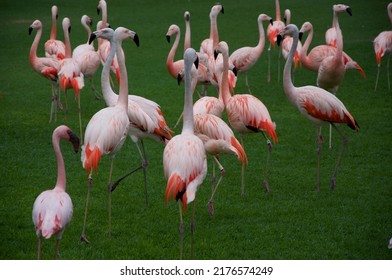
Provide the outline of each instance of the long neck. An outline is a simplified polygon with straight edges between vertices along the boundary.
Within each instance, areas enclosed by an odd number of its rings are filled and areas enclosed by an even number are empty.
[[[185,28],[184,45],[184,51],[189,48],[191,47],[191,35],[190,22],[191,21],[187,20],[185,22]]]
[[[35,37],[30,49],[30,55],[29,53],[30,63],[32,63],[37,57],[37,50],[38,46],[42,33],[42,29],[40,28],[38,28]]]
[[[61,189],[65,191],[66,187],[66,179],[65,166],[63,158],[60,147],[60,137],[58,133],[54,133],[52,139],[54,150],[57,160],[57,178],[56,187]]]
[[[280,7],[279,0],[275,0],[276,12],[276,21],[280,21],[281,19]]]
[[[228,77],[229,64],[228,61],[229,57],[227,52],[222,52],[223,63],[221,83],[219,89],[219,99],[222,99],[226,107],[231,97],[229,86]]]
[[[291,75],[291,71],[294,55],[296,51],[298,43],[298,32],[293,33],[293,42],[288,56],[285,64],[283,76],[283,85],[286,95],[291,102],[294,103],[294,90],[295,88],[292,82]]]
[[[313,28],[311,28],[307,37],[304,44],[303,44],[302,48],[300,52],[300,59],[301,63],[305,65],[305,66],[309,63],[307,55],[308,49],[311,43],[313,36]]]
[[[192,86],[192,79],[191,74],[192,64],[188,65],[186,62],[184,66],[185,67],[184,72],[185,70],[185,85],[184,100],[183,121],[183,127],[182,132],[188,131],[193,133],[194,127],[193,113]]]
[[[86,22],[82,22],[83,27],[84,27],[87,32],[88,36],[87,37],[87,44],[89,41],[89,39],[92,32],[90,28]]]
[[[259,40],[257,46],[256,46],[260,53],[261,53],[264,48],[265,44],[265,34],[263,26],[263,21],[258,21],[259,35]]]
[[[341,57],[343,52],[343,38],[339,23],[338,19],[338,15],[334,10],[333,19],[333,24],[335,28],[336,32],[336,37],[337,35],[336,42],[337,51],[335,57]]]
[[[175,54],[179,44],[180,38],[180,30],[178,30],[177,34],[176,32],[176,37],[171,49],[168,55],[167,60],[168,65],[173,65]]]
[[[111,45],[109,54],[105,63],[102,70],[101,77],[101,86],[104,99],[107,106],[113,106],[117,103],[118,97],[118,96],[113,90],[110,84],[110,73],[111,69],[110,68],[113,60],[116,53],[117,44],[115,40],[111,40]],[[121,78],[120,81],[121,83]]]
[[[219,42],[219,36],[217,22],[217,15],[213,14],[210,17],[210,39],[212,39],[213,43],[213,44],[214,50]]]
[[[125,64],[125,59],[122,50],[122,41],[119,41],[117,45],[116,46],[116,54],[119,66],[120,75],[119,96],[118,98],[117,105],[121,105],[125,107],[126,111],[127,110],[128,104],[128,79],[127,70]]]
[[[67,28],[63,28],[64,34],[65,50],[65,58],[70,58],[72,57],[72,53],[70,40],[69,33]]]
[[[101,5],[102,19],[102,28],[104,28],[108,27],[107,24],[107,5],[105,1],[101,1]]]
[[[50,36],[50,40],[55,40],[56,38],[57,32],[57,28],[56,23],[57,25],[56,18],[57,17],[56,13],[52,12],[52,23]]]

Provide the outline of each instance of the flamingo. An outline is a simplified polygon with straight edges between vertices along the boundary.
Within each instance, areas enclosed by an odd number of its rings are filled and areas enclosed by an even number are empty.
[[[350,7],[342,4],[337,5],[333,5],[333,26],[335,26],[337,38],[336,36],[336,42],[335,42],[337,50],[334,55],[329,56],[324,59],[319,66],[317,80],[317,85],[322,88],[327,90],[332,89],[332,93],[336,95],[338,89],[344,78],[346,70],[344,63],[343,56],[343,39],[342,32],[338,20],[338,13],[347,12],[351,17],[352,11]],[[330,125],[329,142],[329,148],[332,149],[332,125]]]
[[[60,60],[65,58],[65,43],[59,40],[56,40],[57,30],[58,6],[54,5],[53,5],[51,9],[52,20],[52,24],[50,36],[50,39],[46,41],[44,46],[45,52],[45,56],[48,57],[52,57]]]
[[[101,21],[97,23],[97,30],[104,28],[109,27],[109,25],[107,21],[107,4],[105,0],[99,0],[99,2],[97,8],[97,12],[99,15],[101,11],[102,13],[102,19]],[[99,37],[98,42],[98,53],[101,59],[101,62],[102,66],[104,65],[110,52],[110,45],[109,41],[102,39],[102,41]],[[118,84],[120,83],[119,66],[116,55],[113,60],[111,68],[112,72],[116,75],[116,77]],[[125,57],[124,53],[122,52],[124,56]]]
[[[299,31],[299,37],[301,38],[305,32],[309,32],[308,36],[302,47],[300,54],[300,61],[303,66],[309,70],[316,72],[318,72],[320,65],[324,58],[328,56],[332,56],[336,53],[337,49],[334,47],[326,45],[319,45],[315,47],[307,54],[310,45],[313,37],[313,25],[309,22],[305,22]],[[363,70],[358,63],[354,61],[354,66],[346,67],[346,69],[356,69],[363,77],[367,77],[366,76]],[[344,63],[345,64],[350,61],[354,60],[350,57],[343,51],[343,55]]]
[[[172,24],[169,28],[166,34],[166,38],[169,44],[170,42],[170,38],[175,35],[175,40],[171,48],[167,57],[166,64],[166,66],[170,74],[173,78],[177,79],[178,83],[180,83],[182,79],[184,66],[184,60],[182,59],[175,61],[174,60],[175,54],[179,44],[180,38],[180,29],[178,25]]]
[[[183,205],[184,211],[186,214],[187,205],[195,200],[196,193],[206,176],[207,170],[207,164],[206,155],[203,143],[198,137],[194,135],[194,125],[192,101],[191,74],[191,68],[193,63],[198,64],[196,51],[189,47],[184,54],[184,67],[185,82],[184,105],[183,128],[181,134],[175,136],[169,141],[164,150],[163,155],[163,164],[164,172],[167,183],[165,198],[167,203],[172,198],[176,200],[181,200]],[[183,234],[184,230],[181,203],[178,202],[180,217],[180,260],[183,256]],[[195,205],[193,202],[193,210],[191,226],[191,258],[193,255],[193,239],[194,223]]]
[[[224,14],[224,9],[222,5],[221,4],[217,4],[212,7],[209,15],[210,21],[210,33],[209,38],[204,39],[201,44],[200,48],[200,52],[203,53],[207,54],[209,57],[213,57],[215,48],[219,42],[219,35],[217,21],[217,17],[220,13]]]
[[[121,49],[122,41],[126,39],[133,39],[138,46],[139,39],[135,32],[123,27],[118,27],[114,33],[111,47],[115,49],[121,71],[120,72],[120,87],[118,99],[115,106],[107,107],[102,109],[93,115],[88,124],[85,133],[85,142],[82,149],[81,161],[88,174],[88,187],[83,228],[81,236],[81,240],[89,244],[89,242],[85,234],[89,197],[92,186],[92,171],[98,172],[98,165],[102,156],[108,155],[111,159],[111,164],[109,173],[108,188],[109,229],[109,237],[111,234],[111,177],[114,158],[116,154],[122,147],[128,133],[130,123],[127,112],[128,104],[128,81],[127,72],[124,59]],[[96,30],[96,34],[100,32],[106,29]]]
[[[54,121],[58,120],[57,119],[58,93],[59,86],[58,83],[58,72],[60,67],[60,63],[58,59],[50,57],[37,57],[37,50],[40,39],[42,35],[42,24],[40,20],[35,20],[29,27],[29,35],[31,35],[33,29],[37,30],[36,34],[30,49],[29,58],[30,63],[34,71],[50,81],[52,90],[51,105],[51,109],[49,122],[51,122],[54,114]]]
[[[281,44],[281,48],[282,54],[285,59],[287,59],[289,51],[291,47],[292,43],[292,39],[290,36],[286,36],[283,40]],[[299,54],[302,48],[302,45],[300,41],[299,40],[296,52],[294,58],[294,69],[297,69],[298,65],[300,62]],[[291,11],[288,9],[286,9],[284,14],[286,15],[284,17],[285,25],[287,25],[291,23]]]
[[[213,198],[218,187],[224,175],[225,171],[219,160],[219,154],[231,154],[236,155],[238,159],[243,165],[247,163],[247,156],[243,148],[237,139],[236,139],[232,130],[221,118],[211,114],[194,114],[194,129],[195,135],[199,137],[203,142],[206,153],[212,156],[214,160],[213,163],[213,172],[212,183],[213,181],[212,189],[213,187],[211,198],[209,199],[208,206],[209,212],[211,216],[214,214]],[[215,184],[215,162],[216,162],[220,170],[221,175],[216,185]]]
[[[251,94],[250,86],[249,86],[247,73],[256,63],[260,57],[263,51],[265,43],[265,35],[263,25],[263,21],[270,21],[271,25],[274,23],[271,17],[265,14],[259,14],[257,21],[259,32],[259,39],[258,44],[254,47],[243,47],[238,49],[232,53],[229,57],[236,69],[238,73],[245,73],[245,83],[249,94]]]
[[[41,259],[41,241],[43,237],[47,239],[51,238],[52,234],[56,236],[56,246],[55,259],[58,259],[59,243],[66,228],[72,218],[73,210],[73,206],[71,198],[66,192],[66,174],[64,162],[60,147],[60,139],[66,140],[72,143],[75,152],[78,152],[79,148],[79,138],[72,132],[70,128],[64,125],[60,125],[54,131],[52,137],[53,146],[57,160],[57,180],[53,189],[47,190],[41,193],[36,199],[33,206],[32,217],[38,239],[38,246],[37,259]]]
[[[89,26],[93,23],[91,18],[86,15],[82,15],[81,22],[82,26],[86,29],[88,37],[87,42],[78,46],[73,50],[72,54],[72,58],[76,60],[79,65],[80,69],[84,76],[86,78],[90,80],[92,90],[94,93],[97,99],[99,99],[98,91],[95,88],[93,84],[93,77],[98,69],[100,65],[100,58],[98,53],[95,49],[94,46],[88,43],[89,38],[91,34],[91,30]]]
[[[390,91],[390,87],[389,68],[390,55],[392,52],[392,31],[383,31],[375,38],[373,42],[375,54],[376,54],[377,70],[377,74],[375,86],[375,92],[377,89],[378,81],[379,77],[381,62],[383,56],[387,54],[388,56],[387,69],[388,87],[388,91]],[[392,2],[388,4],[387,9],[388,15],[391,22],[392,24]]]
[[[279,0],[275,0],[276,13],[276,17],[274,21],[272,22],[275,24],[269,24],[267,28],[267,35],[270,43],[268,49],[268,69],[267,80],[269,83],[271,78],[270,72],[271,74],[270,67],[270,58],[271,46],[276,47],[276,37],[280,31],[284,28],[285,24],[284,23],[281,19],[280,7]],[[278,62],[278,67],[280,64],[280,53],[279,51]],[[278,69],[278,76],[279,74],[280,74],[280,70]],[[279,79],[279,75],[278,77],[278,81]]]
[[[228,77],[227,73],[228,67],[228,55],[229,51],[227,43],[225,41],[221,41],[218,45],[216,52],[222,54],[223,60],[223,73],[219,89],[223,99],[225,106],[228,119],[231,126],[240,136],[242,147],[243,145],[243,134],[248,133],[254,133],[261,132],[267,142],[268,150],[266,165],[263,181],[265,189],[269,192],[269,185],[267,179],[267,175],[269,159],[269,155],[272,149],[272,145],[267,135],[271,138],[275,144],[278,140],[275,130],[275,124],[271,119],[270,115],[267,108],[259,99],[252,95],[248,94],[236,94],[231,97],[228,85]],[[242,165],[242,179],[241,183],[242,195],[244,192],[244,179],[245,165]]]
[[[359,125],[340,100],[336,96],[321,88],[314,86],[309,86],[296,87],[293,85],[290,73],[293,61],[294,54],[297,46],[299,34],[297,26],[293,24],[289,24],[279,35],[278,40],[282,38],[287,34],[293,37],[293,44],[284,68],[283,79],[283,87],[286,95],[290,102],[308,119],[317,126],[317,140],[318,146],[317,155],[318,159],[317,166],[317,190],[320,191],[320,156],[322,144],[322,139],[321,130],[322,126],[330,122],[342,138],[342,147],[336,163],[334,172],[331,181],[331,189],[335,189],[337,172],[343,153],[348,142],[348,138],[337,128],[336,123],[342,123],[346,124],[352,129],[358,131],[359,129]]]
[[[171,131],[167,124],[158,104],[146,98],[134,95],[128,95],[128,116],[130,123],[128,134],[137,147],[142,160],[141,166],[122,177],[112,185],[112,192],[121,181],[141,168],[143,169],[146,198],[146,207],[148,204],[146,170],[148,163],[143,140],[146,139],[150,139],[164,143],[164,144],[172,138]],[[110,75],[110,66],[115,55],[115,49],[111,48],[108,58],[102,70],[101,81],[101,86],[105,102],[107,106],[115,106],[118,100],[118,96],[111,87],[109,79]],[[113,40],[114,31],[110,28],[102,29],[102,32],[94,32],[90,38],[90,42],[96,38],[101,38],[109,40]],[[142,146],[142,151],[138,144],[139,139]]]
[[[78,101],[78,110],[80,133],[81,137],[81,141],[83,144],[82,129],[81,113],[80,100],[80,91],[84,86],[84,76],[76,59],[73,59],[69,34],[71,27],[71,23],[69,18],[65,17],[62,23],[64,35],[65,47],[66,45],[65,54],[65,59],[61,60],[60,69],[58,73],[60,83],[60,87],[64,92],[66,100],[66,108],[65,112],[67,113],[68,109],[67,94],[67,89],[73,88],[76,97]]]

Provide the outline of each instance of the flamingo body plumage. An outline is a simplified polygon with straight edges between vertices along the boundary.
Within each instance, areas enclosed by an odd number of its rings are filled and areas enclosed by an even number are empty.
[[[65,58],[65,46],[64,42],[61,41],[56,39],[57,31],[58,6],[54,5],[53,5],[51,9],[52,21],[51,33],[50,34],[50,39],[45,42],[44,46],[45,52],[45,56],[48,57],[52,57],[60,60]]]

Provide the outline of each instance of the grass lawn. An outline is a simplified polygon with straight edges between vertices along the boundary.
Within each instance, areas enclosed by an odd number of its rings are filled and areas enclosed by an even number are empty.
[[[249,163],[246,169],[245,196],[240,193],[241,165],[233,156],[221,156],[226,174],[215,197],[215,215],[210,217],[206,207],[211,191],[210,183],[212,162],[210,158],[207,177],[197,193],[196,206],[195,259],[373,259],[392,259],[392,251],[386,247],[392,235],[392,171],[392,92],[388,91],[386,65],[387,57],[383,58],[378,90],[373,92],[377,70],[372,40],[382,31],[391,29],[386,9],[388,1],[349,0],[343,3],[352,6],[353,16],[342,14],[339,19],[344,38],[344,50],[361,65],[367,75],[366,80],[355,71],[348,72],[337,94],[362,128],[357,133],[345,126],[339,127],[350,139],[339,170],[336,189],[332,192],[329,187],[334,165],[340,149],[340,136],[334,131],[332,151],[325,141],[322,153],[321,192],[316,192],[316,128],[287,100],[282,85],[284,58],[280,62],[280,81],[278,81],[278,48],[271,51],[271,83],[267,82],[267,43],[261,58],[248,75],[253,94],[264,102],[277,126],[279,141],[273,148],[269,173],[270,192],[266,193],[262,185],[262,176],[267,148],[261,134],[249,135],[244,140]],[[56,178],[56,162],[51,141],[52,132],[59,124],[66,124],[79,134],[77,105],[70,90],[68,96],[69,114],[59,111],[57,122],[49,123],[51,90],[49,82],[33,71],[29,63],[29,50],[36,32],[28,36],[28,27],[36,18],[43,22],[43,32],[37,56],[44,56],[43,44],[49,38],[51,22],[50,8],[54,4],[59,6],[58,39],[64,39],[60,21],[66,16],[72,20],[71,43],[73,47],[86,42],[87,36],[80,23],[81,15],[87,14],[97,22],[101,17],[96,14],[97,0],[85,0],[81,8],[78,1],[17,1],[3,0],[0,5],[0,32],[2,40],[0,47],[0,237],[0,260],[36,259],[37,239],[31,217],[33,202],[40,192],[54,186]],[[80,162],[80,153],[75,154],[68,143],[62,144],[67,174],[67,190],[74,204],[74,216],[60,243],[60,258],[65,260],[96,259],[175,259],[179,257],[178,208],[174,200],[166,204],[164,197],[166,184],[162,164],[163,144],[145,141],[149,162],[148,170],[149,206],[145,206],[142,172],[135,174],[125,180],[112,194],[112,238],[108,239],[107,202],[106,186],[109,172],[109,158],[102,158],[98,174],[94,174],[87,228],[90,245],[78,241],[82,229],[87,188],[87,175]],[[139,49],[131,42],[123,42],[131,92],[153,100],[160,104],[168,124],[173,127],[182,110],[184,89],[167,72],[165,62],[171,46],[164,37],[170,24],[179,24],[183,35],[185,30],[183,16],[185,10],[191,11],[192,45],[198,50],[201,41],[209,36],[209,12],[215,1],[150,1],[108,1],[108,20],[112,27],[124,26],[138,32],[140,39]],[[258,40],[257,17],[263,12],[275,18],[275,1],[225,0],[223,4],[225,13],[218,16],[219,37],[228,43],[231,52],[243,46],[255,46]],[[311,47],[324,43],[324,31],[331,26],[333,1],[319,1],[310,6],[307,0],[280,0],[281,10],[291,9],[293,23],[299,27],[307,20],[313,24],[315,33]],[[135,145],[128,139],[114,161],[113,177],[118,178],[141,162]],[[86,80],[81,94],[82,120],[84,129],[93,114],[105,106],[104,101],[95,99]],[[295,86],[314,85],[317,74],[300,67],[295,73]],[[184,258],[189,258],[191,204],[185,217]],[[42,258],[53,259],[55,243],[53,239],[43,241]],[[245,93],[244,76],[238,75],[236,93]],[[93,81],[100,90],[100,68]],[[183,44],[182,38],[176,58],[181,59]],[[208,94],[216,95],[215,89],[210,88]],[[323,131],[327,141],[328,126]]]

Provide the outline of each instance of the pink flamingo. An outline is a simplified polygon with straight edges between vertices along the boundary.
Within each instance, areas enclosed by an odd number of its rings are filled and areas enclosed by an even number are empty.
[[[57,30],[58,6],[54,5],[53,5],[51,9],[52,20],[52,24],[50,36],[50,39],[46,41],[44,46],[45,52],[45,56],[48,57],[52,57],[60,60],[65,58],[65,43],[59,40],[56,40]]]
[[[259,32],[259,39],[258,44],[254,47],[243,47],[238,49],[232,53],[229,57],[236,69],[238,73],[245,73],[245,83],[249,94],[251,94],[250,86],[249,86],[247,73],[256,63],[259,59],[263,51],[265,44],[265,35],[263,25],[263,21],[270,21],[271,25],[274,23],[271,17],[265,14],[259,14],[257,21]]]
[[[52,89],[51,105],[51,109],[49,122],[52,122],[52,118],[54,114],[54,121],[58,120],[57,119],[58,93],[58,72],[60,67],[60,63],[58,59],[50,57],[37,57],[37,50],[40,39],[42,35],[42,24],[40,20],[35,20],[29,27],[29,34],[31,34],[33,29],[37,30],[36,35],[30,49],[29,58],[30,63],[34,71],[46,78],[50,81]]]
[[[168,181],[167,184],[165,198],[167,203],[172,198],[176,200],[181,200],[186,213],[187,204],[191,203],[195,198],[199,185],[201,185],[206,176],[207,170],[207,164],[205,151],[203,143],[198,137],[194,135],[194,125],[192,101],[191,74],[191,68],[194,62],[197,66],[197,55],[194,49],[188,48],[184,54],[184,66],[185,84],[184,105],[183,128],[181,134],[177,135],[170,140],[166,146],[163,153],[163,165],[165,177]],[[182,215],[182,208],[180,203],[178,203],[180,216],[180,257],[182,260],[183,252],[183,235],[184,229]],[[191,257],[193,257],[193,236],[194,224],[195,204],[193,204],[193,210],[191,228]]]
[[[263,181],[265,189],[269,192],[269,185],[267,179],[268,164],[269,160],[269,155],[272,149],[272,145],[266,134],[276,143],[278,140],[275,130],[275,124],[271,119],[270,115],[267,108],[259,99],[252,95],[248,94],[236,94],[231,96],[228,86],[228,77],[227,73],[228,67],[228,55],[229,51],[227,43],[222,40],[218,45],[216,52],[222,54],[223,58],[223,70],[222,79],[220,82],[220,89],[225,106],[228,119],[231,126],[236,132],[240,134],[241,142],[243,147],[243,134],[248,133],[254,133],[261,132],[267,141],[268,148],[268,152]],[[244,192],[244,175],[245,167],[243,164],[242,169],[242,195]]]
[[[383,31],[374,39],[373,43],[374,45],[374,49],[376,56],[377,67],[378,67],[376,80],[375,87],[375,92],[377,89],[378,82],[379,76],[382,57],[386,54],[388,55],[387,69],[388,87],[388,91],[390,91],[389,65],[390,59],[390,55],[392,52],[392,31]],[[388,4],[387,9],[388,15],[391,22],[392,24],[392,2]]]
[[[166,122],[159,105],[153,101],[140,96],[132,95],[128,95],[128,116],[130,124],[128,134],[131,139],[136,145],[142,160],[141,166],[122,177],[113,184],[111,190],[112,192],[121,181],[141,168],[143,168],[146,199],[146,207],[148,204],[148,200],[146,174],[146,169],[148,165],[147,156],[144,147],[143,139],[149,139],[164,143],[164,144],[172,138],[171,131]],[[110,84],[110,67],[115,54],[115,49],[111,48],[108,58],[102,70],[101,79],[101,86],[105,102],[107,106],[114,106],[117,104],[118,96],[113,90]],[[109,41],[113,39],[114,30],[107,28],[101,32],[93,33],[89,41],[91,42],[96,38],[101,38],[109,40]],[[141,143],[142,148],[141,150],[138,144],[139,139]]]
[[[247,164],[247,156],[243,148],[239,142],[235,137],[233,132],[229,126],[220,118],[211,114],[194,114],[194,129],[195,135],[199,137],[203,142],[206,153],[212,156],[214,160],[213,163],[212,188],[212,194],[209,200],[208,205],[209,212],[211,216],[214,214],[213,198],[218,187],[224,175],[225,171],[219,160],[219,154],[231,154],[236,155],[238,159],[243,165]],[[215,161],[219,168],[221,175],[216,185],[215,184]]]
[[[93,77],[98,69],[100,65],[100,58],[98,53],[95,49],[93,45],[88,43],[89,38],[91,34],[91,30],[89,26],[93,23],[91,18],[86,15],[82,15],[81,22],[82,26],[86,29],[88,37],[86,43],[78,46],[74,49],[72,53],[72,57],[79,65],[80,69],[86,79],[90,80],[92,90],[94,93],[97,99],[99,99],[98,91],[95,88],[93,84]]]
[[[270,43],[268,49],[268,70],[267,81],[270,82],[271,77],[270,72],[271,74],[270,67],[270,58],[271,46],[276,47],[276,37],[280,31],[284,28],[285,24],[284,23],[281,19],[280,7],[279,0],[275,0],[276,13],[276,17],[274,21],[272,22],[275,24],[269,24],[267,28],[267,35]],[[279,51],[278,62],[278,68],[280,64],[280,53]],[[278,76],[279,74],[280,76],[280,70],[278,70]],[[279,79],[279,75],[278,77],[278,81]]]
[[[32,217],[38,239],[38,249],[37,258],[41,259],[41,243],[42,237],[49,239],[52,235],[56,235],[56,247],[55,258],[58,259],[59,243],[65,230],[65,229],[71,220],[73,212],[73,206],[71,198],[66,192],[66,174],[64,162],[60,147],[60,141],[61,139],[69,141],[73,144],[74,150],[77,153],[79,149],[79,139],[67,126],[63,125],[56,128],[53,133],[52,140],[53,146],[57,160],[57,179],[56,184],[53,189],[42,192],[35,200],[32,213]]]
[[[321,63],[319,67],[317,79],[317,85],[322,88],[326,90],[332,89],[332,93],[336,96],[337,91],[345,76],[346,68],[344,64],[343,53],[343,39],[342,32],[338,20],[338,13],[347,12],[351,17],[352,12],[350,7],[342,4],[337,5],[333,5],[333,25],[335,26],[337,38],[336,39],[336,48],[337,50],[334,55],[329,56],[324,59]],[[329,148],[332,149],[332,125],[330,125],[329,142]]]
[[[121,71],[120,72],[120,87],[118,100],[115,106],[107,107],[102,109],[93,115],[88,124],[85,133],[85,142],[82,149],[81,161],[88,174],[88,190],[87,194],[83,230],[80,238],[87,243],[89,242],[85,234],[89,197],[92,186],[92,171],[98,172],[98,165],[102,156],[108,155],[111,159],[111,163],[109,175],[108,188],[109,229],[109,237],[111,234],[111,178],[114,158],[116,154],[121,148],[127,136],[130,123],[127,112],[128,104],[128,80],[124,57],[122,56],[121,45],[123,40],[127,39],[131,39],[135,41],[138,46],[139,39],[135,32],[119,26],[114,33],[111,47],[115,49]],[[95,35],[105,32],[106,29],[96,30]]]
[[[67,89],[73,88],[76,97],[78,101],[78,111],[81,141],[83,144],[83,136],[81,116],[80,97],[80,91],[84,86],[84,76],[77,61],[72,58],[72,52],[69,34],[71,26],[70,18],[65,17],[62,23],[64,35],[65,47],[65,59],[61,60],[60,69],[58,73],[60,83],[60,87],[64,92],[66,100],[66,108],[65,112],[68,113]]]
[[[293,39],[289,36],[286,36],[283,40],[281,44],[281,48],[282,54],[285,59],[287,59],[292,43]],[[294,58],[294,69],[298,69],[297,68],[300,62],[299,54],[302,48],[302,46],[301,42],[298,42],[298,44],[296,52]],[[286,9],[285,12],[284,21],[285,19],[285,25],[287,25],[291,23],[291,11],[288,9]]]
[[[216,47],[219,42],[219,35],[217,21],[217,17],[220,13],[224,14],[224,9],[222,5],[221,4],[217,4],[212,7],[209,15],[210,21],[210,33],[209,38],[204,39],[201,44],[200,48],[200,52],[206,54],[210,57],[214,56],[214,51]]]
[[[309,70],[316,72],[318,72],[321,63],[325,57],[335,55],[337,49],[334,47],[326,45],[319,45],[315,47],[307,54],[310,45],[313,37],[313,25],[309,22],[305,22],[299,31],[300,39],[305,32],[309,32],[308,36],[302,47],[300,54],[300,61],[303,66]],[[366,76],[359,64],[354,61],[354,67],[350,66],[345,69],[356,69],[362,76]],[[354,60],[350,57],[343,51],[343,57],[345,66],[349,61],[353,61]]]
[[[184,60],[182,59],[175,61],[174,60],[175,55],[179,44],[180,38],[180,29],[178,25],[172,24],[169,28],[166,34],[166,38],[169,44],[170,42],[170,38],[175,35],[175,40],[171,48],[167,57],[166,64],[166,66],[170,74],[173,78],[177,79],[177,82],[180,83],[182,79],[184,66]]]
[[[348,138],[337,128],[336,123],[342,123],[346,124],[351,128],[357,131],[359,130],[359,125],[352,116],[341,101],[334,95],[323,89],[315,86],[309,86],[295,87],[292,82],[291,75],[291,70],[294,54],[297,46],[299,34],[297,26],[290,24],[279,34],[278,40],[282,38],[287,34],[293,37],[293,44],[284,68],[283,79],[283,85],[285,93],[290,102],[308,119],[316,125],[317,129],[317,136],[318,150],[317,154],[318,158],[317,169],[317,190],[320,191],[320,157],[322,142],[321,127],[327,123],[331,123],[342,138],[342,148],[337,160],[331,182],[331,188],[334,189],[336,182],[336,178],[337,172],[343,153],[348,142]]]

